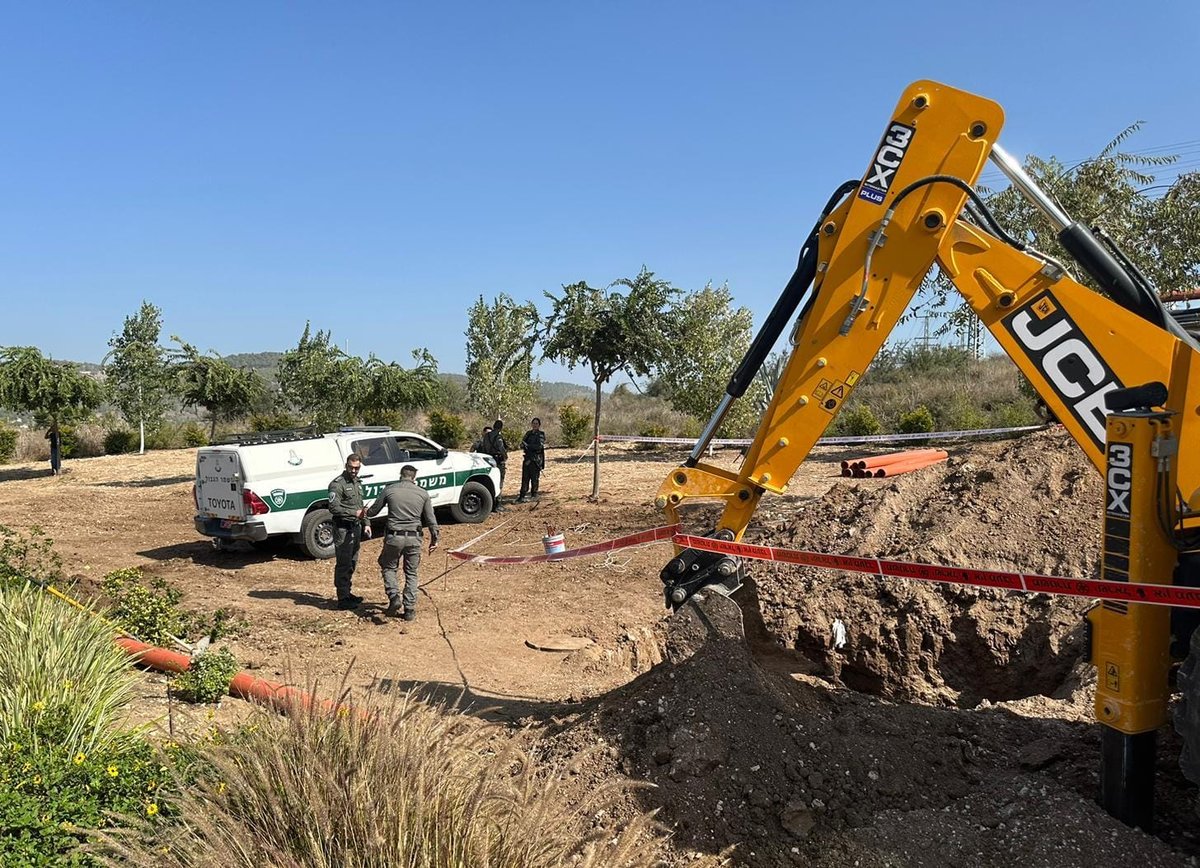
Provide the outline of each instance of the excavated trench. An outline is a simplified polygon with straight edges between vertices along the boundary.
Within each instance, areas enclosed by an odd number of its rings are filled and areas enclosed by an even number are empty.
[[[796,650],[819,666],[833,665],[828,645],[834,618],[846,624],[848,643],[841,656],[841,680],[855,690],[883,697],[973,707],[985,699],[994,702],[1054,693],[1063,687],[1083,653],[1085,600],[891,579],[754,561],[748,567],[751,586],[742,601],[743,609],[762,612],[758,639]],[[1083,577],[1095,576],[1099,549],[1101,480],[1071,439],[1060,431],[1045,431],[1008,441],[972,446],[969,461],[953,454],[948,463],[887,480],[845,480],[818,499],[783,498],[765,505],[746,541],[827,552],[968,567]]]

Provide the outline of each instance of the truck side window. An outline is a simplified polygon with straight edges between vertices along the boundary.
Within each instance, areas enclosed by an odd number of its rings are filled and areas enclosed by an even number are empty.
[[[407,460],[413,461],[436,460],[438,456],[438,451],[431,443],[415,437],[404,436],[394,438],[394,446],[401,451],[406,451],[410,454]]]
[[[360,455],[364,465],[376,465],[396,463],[397,459],[393,438],[381,437],[376,437],[352,442],[352,450]]]

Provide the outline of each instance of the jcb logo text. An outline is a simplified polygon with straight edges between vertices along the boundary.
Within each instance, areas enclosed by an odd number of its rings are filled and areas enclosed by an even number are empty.
[[[1091,437],[1098,448],[1102,449],[1105,441],[1105,417],[1104,394],[1122,386],[1112,371],[1049,292],[1045,292],[1028,305],[1006,318],[1003,323],[1062,402]]]
[[[1127,519],[1130,515],[1129,501],[1132,479],[1132,450],[1130,444],[1117,442],[1108,444],[1106,479],[1108,495],[1106,513]]]

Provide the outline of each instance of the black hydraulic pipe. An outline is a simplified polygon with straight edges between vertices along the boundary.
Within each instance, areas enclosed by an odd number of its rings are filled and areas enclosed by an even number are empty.
[[[1143,286],[1139,285],[1113,254],[1099,241],[1088,227],[1078,222],[1072,222],[1057,235],[1061,244],[1100,286],[1106,292],[1120,305],[1162,328],[1166,327],[1165,314],[1161,305]]]
[[[828,215],[846,194],[858,186],[859,180],[844,182],[829,200],[819,220],[802,247],[797,267],[756,336],[749,349],[728,383],[726,393],[733,398],[741,397],[752,382],[755,376],[799,305],[816,275],[819,235],[821,226]]]

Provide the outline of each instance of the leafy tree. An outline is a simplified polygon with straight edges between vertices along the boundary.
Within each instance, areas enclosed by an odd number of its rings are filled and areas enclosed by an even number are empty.
[[[138,424],[140,438],[139,452],[144,453],[147,427],[154,431],[161,424],[166,412],[173,383],[167,351],[159,344],[162,322],[161,309],[144,300],[137,313],[125,319],[122,332],[111,337],[108,343],[111,348],[104,361],[104,372],[113,401],[130,424]]]
[[[424,347],[411,352],[417,364],[412,370],[406,369],[395,363],[386,363],[372,355],[366,363],[364,370],[366,385],[356,406],[357,415],[369,424],[387,424],[387,418],[397,412],[429,407],[433,404],[441,388],[436,359]]]
[[[247,416],[257,407],[265,391],[265,383],[257,373],[247,367],[236,367],[215,354],[203,355],[196,348],[173,335],[171,340],[181,345],[175,356],[175,369],[178,379],[179,393],[185,406],[205,408],[210,418],[209,440],[214,439],[218,422],[227,422]]]
[[[468,399],[472,407],[488,418],[504,418],[506,413],[517,418],[524,418],[534,405],[537,395],[537,386],[531,377],[539,317],[535,304],[529,302],[518,305],[509,295],[501,293],[489,306],[481,295],[468,311],[469,319],[466,333],[467,385]]]
[[[36,424],[56,430],[59,426],[86,418],[103,401],[103,388],[97,380],[83,373],[73,364],[46,359],[36,347],[7,347],[0,350],[0,406],[16,412],[32,414]]]
[[[714,288],[709,284],[700,291],[688,294],[674,309],[669,320],[675,336],[655,386],[675,409],[706,422],[721,401],[730,378],[748,349],[752,339],[752,314],[747,308],[732,309],[728,286]],[[719,436],[738,436],[751,428],[758,416],[759,394],[764,391],[762,383],[756,380],[741,399],[733,404],[718,432]]]
[[[361,358],[350,356],[330,341],[330,331],[311,332],[311,324],[307,323],[296,347],[285,352],[279,361],[278,380],[281,399],[296,410],[310,424],[329,430],[343,423],[353,421],[362,402],[368,378]]]
[[[594,288],[583,282],[563,286],[562,296],[545,293],[553,305],[541,336],[543,356],[573,369],[585,363],[590,370],[595,387],[593,437],[599,436],[603,385],[620,370],[632,377],[645,377],[657,372],[663,359],[670,354],[673,331],[670,326],[671,304],[679,292],[667,282],[656,278],[644,266],[636,277],[619,279],[604,289]],[[592,498],[599,497],[599,450],[597,442],[593,452],[594,463]],[[625,288],[625,293],[611,291],[615,287]]]
[[[1123,150],[1129,139],[1141,127],[1139,122],[1123,130],[1094,157],[1069,166],[1055,157],[1027,156],[1023,167],[1037,184],[1052,195],[1074,219],[1098,227],[1115,241],[1164,297],[1200,286],[1200,172],[1180,174],[1171,182],[1157,182],[1156,172],[1167,169],[1179,160],[1175,155],[1144,155]],[[1077,280],[1094,288],[1090,276],[1076,265],[1059,243],[1051,223],[1013,187],[998,191],[982,191],[989,208],[1010,234],[1067,265]],[[974,314],[963,304],[939,331],[955,330],[963,334],[976,327]],[[925,287],[926,304],[935,308],[945,304],[951,284],[940,276]]]

